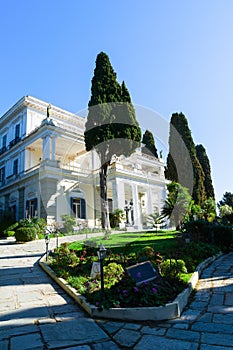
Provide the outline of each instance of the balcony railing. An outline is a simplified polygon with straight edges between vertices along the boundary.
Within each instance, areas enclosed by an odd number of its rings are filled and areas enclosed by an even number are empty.
[[[4,146],[0,149],[0,155],[2,155],[5,151],[6,153],[7,148],[8,147]]]
[[[16,138],[11,141],[10,140],[9,147],[10,148],[11,148],[15,145],[20,141],[21,141],[21,138],[20,137],[16,137]]]

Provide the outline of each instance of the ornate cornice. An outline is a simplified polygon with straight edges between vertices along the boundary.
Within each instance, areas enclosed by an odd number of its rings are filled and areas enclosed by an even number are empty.
[[[31,96],[24,96],[13,105],[0,119],[0,123],[3,124],[3,123],[8,121],[9,118],[11,118],[16,115],[26,107],[28,107],[41,112],[46,116],[47,110],[49,103],[36,98]],[[50,112],[51,114],[51,118],[53,117],[57,117],[61,120],[67,121],[75,125],[81,129],[85,129],[85,125],[86,119],[77,115],[55,106],[51,104],[51,108]]]
[[[83,129],[85,126],[86,119],[82,117],[80,117],[72,113],[51,104],[50,103],[51,107],[50,112],[51,118],[56,117],[57,117],[62,120],[70,122],[74,124]],[[47,108],[49,104],[48,102],[43,101],[31,96],[26,96],[25,100],[24,105],[34,109],[41,112],[46,115],[47,111]]]

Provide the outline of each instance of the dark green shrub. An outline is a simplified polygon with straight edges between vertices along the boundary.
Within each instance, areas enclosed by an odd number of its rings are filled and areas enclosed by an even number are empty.
[[[33,226],[36,228],[38,236],[40,234],[44,234],[44,232],[46,225],[46,220],[43,218],[41,218],[35,217],[31,219]]]
[[[190,221],[185,223],[184,226],[184,231],[189,234],[191,241],[198,242],[200,241],[205,242],[209,242],[209,243],[213,241],[213,230],[214,224],[207,221],[208,220],[199,219],[201,220]]]
[[[216,255],[220,250],[219,248],[211,244],[203,242],[192,242],[189,244],[187,244],[180,249],[180,255],[185,262],[187,268],[189,272],[193,272],[197,265],[209,257]]]
[[[233,228],[232,226],[222,225],[216,225],[214,228],[214,242],[215,244],[220,246],[221,247],[225,247],[230,248],[233,243]]]
[[[4,212],[3,216],[0,219],[0,237],[7,237],[7,231],[6,233],[7,228],[15,222],[14,216],[12,212]]]
[[[34,227],[34,224],[32,220],[30,219],[24,218],[26,219],[21,219],[19,222],[19,227]]]
[[[145,246],[147,247],[142,247],[144,248],[137,253],[137,258],[139,262],[142,261],[154,258],[155,254],[154,248],[150,246]]]
[[[17,242],[26,242],[31,241],[36,239],[36,232],[37,234],[36,228],[32,226],[33,227],[27,226],[29,227],[18,227],[15,232],[15,237]]]
[[[205,220],[198,220],[194,221],[187,222],[184,226],[184,231],[190,235],[191,241],[196,242],[202,242],[211,243],[217,245],[221,247],[230,247],[233,243],[233,227],[229,225],[225,225],[217,223],[211,223]]]

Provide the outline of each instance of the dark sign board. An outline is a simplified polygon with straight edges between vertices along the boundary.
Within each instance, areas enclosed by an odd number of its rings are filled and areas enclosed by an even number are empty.
[[[139,285],[145,282],[151,281],[159,277],[159,275],[157,271],[155,270],[150,261],[146,261],[130,267],[126,269],[128,273],[133,279],[136,283],[136,285]]]

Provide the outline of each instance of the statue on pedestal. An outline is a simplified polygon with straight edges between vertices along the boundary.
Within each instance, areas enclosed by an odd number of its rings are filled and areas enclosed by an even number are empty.
[[[50,117],[51,104],[50,103],[47,107],[47,119],[51,118]]]

